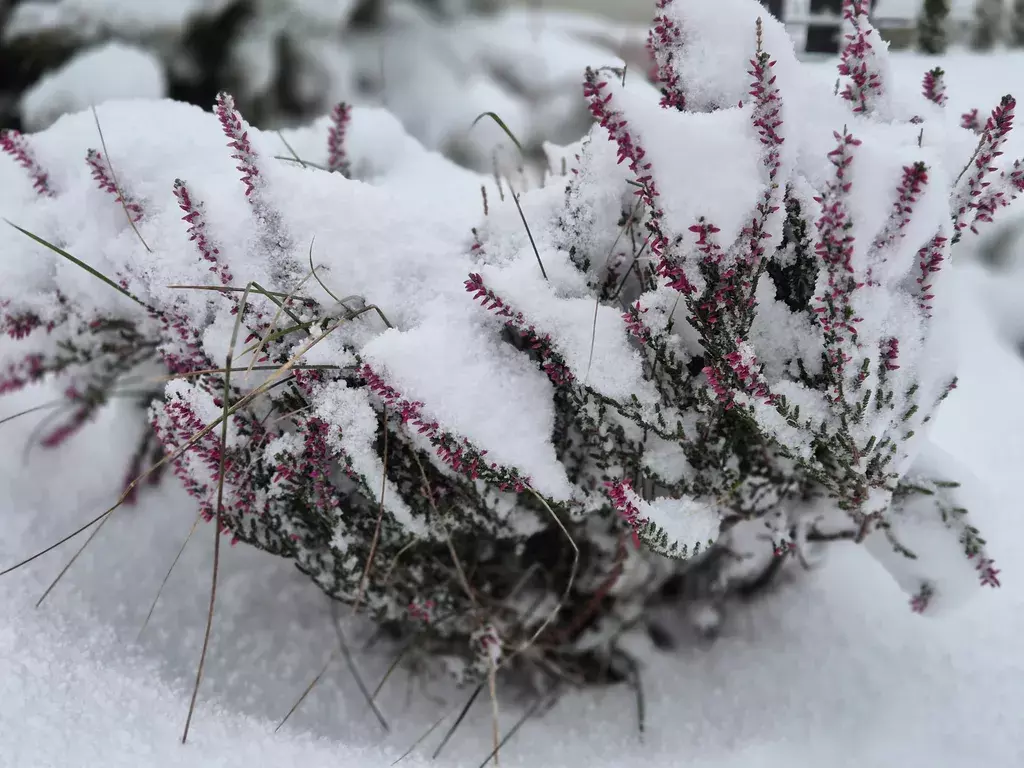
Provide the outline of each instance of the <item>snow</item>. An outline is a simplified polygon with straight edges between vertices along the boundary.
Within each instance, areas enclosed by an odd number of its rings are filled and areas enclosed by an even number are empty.
[[[173,2],[142,5],[134,0],[60,0],[52,1],[28,0],[13,8],[4,30],[5,39],[13,39],[43,32],[70,34],[80,39],[90,39],[111,31],[119,32],[128,35],[158,31],[180,30],[196,16],[217,14],[229,4],[231,0],[177,0]]]
[[[541,329],[550,330],[553,343],[577,379],[606,396],[622,402],[634,394],[645,404],[654,402],[657,397],[653,387],[636,388],[641,376],[640,354],[630,346],[621,313],[609,306],[600,305],[586,294],[579,271],[574,268],[564,252],[544,252],[542,258],[548,278],[543,277],[535,260],[529,258],[530,254],[503,268],[485,264],[481,271],[485,285]]]
[[[920,0],[879,0],[874,9],[874,15],[878,18],[892,19],[897,18],[916,20],[920,12],[921,5]],[[949,4],[950,8],[949,18],[954,21],[967,21],[973,19],[976,0],[951,0]]]
[[[45,75],[23,94],[19,107],[25,127],[29,130],[42,130],[63,114],[77,112],[111,99],[153,99],[165,97],[167,88],[166,77],[162,62],[148,50],[139,47],[116,42],[111,42],[81,50],[56,70]]]
[[[658,172],[660,199],[669,220],[683,224],[697,221],[703,217],[722,231],[718,236],[722,242],[730,243],[737,239],[765,186],[758,169],[761,165],[761,147],[750,124],[749,109],[724,109],[711,113],[688,113],[663,111],[647,92],[649,87],[634,90],[629,82],[622,90],[615,89],[613,80],[610,90],[619,101],[642,146],[647,149],[647,159]]]
[[[378,502],[383,502],[388,510],[403,527],[420,536],[427,533],[422,521],[415,518],[391,482],[385,478],[384,465],[373,446],[378,434],[377,419],[365,392],[349,388],[342,382],[332,382],[318,393],[315,412],[323,420],[338,427],[332,434],[330,438],[351,462],[352,470],[366,479],[367,484]]]
[[[431,301],[424,309],[424,321],[414,329],[400,333],[389,329],[364,347],[364,355],[373,367],[387,372],[387,378],[407,398],[425,401],[425,415],[488,451],[487,459],[502,466],[518,468],[533,481],[533,488],[554,499],[567,500],[573,492],[548,438],[554,428],[554,408],[551,398],[551,386],[532,363],[485,329],[489,319],[470,305],[454,306],[442,301]]]
[[[943,341],[959,359],[960,386],[941,411],[932,438],[973,476],[962,489],[1003,571],[1004,589],[978,594],[959,611],[926,620],[910,613],[898,589],[863,548],[837,543],[812,573],[793,569],[780,588],[756,602],[734,606],[715,645],[705,648],[677,627],[680,649],[661,653],[639,638],[629,638],[643,665],[648,729],[642,742],[636,732],[633,694],[625,687],[568,693],[546,718],[531,722],[502,752],[503,765],[722,766],[1024,765],[1017,720],[1024,703],[1024,670],[1018,648],[1024,628],[1024,589],[1015,549],[1022,532],[1017,481],[1024,456],[1024,363],[1002,343],[994,312],[983,302],[991,278],[967,265],[947,287],[955,300],[955,322]],[[162,577],[194,518],[194,505],[167,479],[136,508],[119,510],[40,611],[29,607],[75,545],[0,579],[0,604],[8,620],[0,630],[0,766],[238,765],[255,763],[385,765],[397,757],[443,712],[465,700],[447,681],[413,679],[424,688],[405,708],[401,673],[381,699],[394,732],[382,735],[341,663],[336,665],[284,731],[272,729],[335,645],[326,600],[310,582],[278,559],[242,547],[225,552],[212,656],[189,746],[176,744],[205,615],[210,538],[202,528],[174,573],[147,634],[134,638]],[[409,189],[401,172],[389,173],[389,144],[370,141],[374,130],[405,136],[377,112],[354,117],[353,137],[363,130],[367,151],[352,148],[354,163],[380,169],[372,184],[314,177],[291,165],[274,168],[272,189],[297,239],[318,234],[332,279],[396,308],[392,318],[404,330],[377,334],[362,350],[407,397],[423,399],[426,412],[495,449],[492,458],[520,467],[554,498],[569,492],[539,436],[551,430],[546,381],[519,359],[493,350],[492,319],[460,290],[470,259],[461,257],[465,226],[479,215],[426,194],[433,183],[475,203],[480,180],[400,141],[394,145],[443,176]],[[139,428],[137,414],[124,402],[54,454],[22,451],[37,421],[33,415],[0,425],[1,566],[51,542],[107,506]],[[133,105],[116,103],[100,110],[115,165],[153,213],[141,230],[161,258],[147,263],[146,286],[153,291],[180,274],[182,234],[166,173],[169,158],[201,180],[211,225],[237,260],[254,233],[230,223],[249,220],[221,136],[191,143],[210,119],[196,110],[164,105],[156,118],[180,125],[188,151],[132,134]],[[53,180],[84,209],[68,221],[43,204],[32,208],[33,224],[54,226],[73,253],[122,266],[146,257],[117,205],[93,221],[90,186],[79,143],[66,144],[67,135],[91,136],[90,115],[66,118],[38,142],[39,157],[60,171]],[[1020,57],[975,59],[959,56],[944,62],[950,73],[949,121],[973,98],[986,109],[1011,78]],[[489,707],[477,705],[438,765],[476,766],[490,750]],[[3,270],[21,285],[39,253],[11,238]],[[378,680],[396,650],[382,642],[356,656],[367,679]],[[0,402],[0,419],[54,395],[34,389]],[[324,131],[311,130],[290,141],[302,157],[319,162]],[[917,81],[930,62],[903,55],[892,62],[903,81]],[[393,231],[402,218],[422,206],[415,243]],[[26,185],[1,192],[3,203],[22,210],[31,193]],[[318,195],[337,206],[339,220],[300,205]],[[514,723],[520,707],[500,690],[503,729]],[[278,152],[274,135],[252,133],[258,151]],[[365,258],[382,241],[397,255],[393,261]],[[499,377],[478,370],[484,355],[503,364]],[[40,291],[51,277],[47,270],[35,270]],[[103,249],[111,231],[120,231],[110,254]],[[132,140],[136,151],[118,154]]]
[[[679,542],[688,545],[688,551],[692,552],[694,546],[705,547],[714,542],[718,535],[721,521],[717,512],[708,505],[687,498],[677,499],[661,498],[649,503],[644,503],[636,496],[634,502],[639,501],[641,513],[647,520],[662,529],[670,542]]]

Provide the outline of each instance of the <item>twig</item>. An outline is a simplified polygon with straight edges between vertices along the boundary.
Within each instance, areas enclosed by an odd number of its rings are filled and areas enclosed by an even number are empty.
[[[448,529],[441,514],[436,505],[424,467],[417,453],[414,451],[412,455],[418,466],[424,486],[424,491],[433,512],[444,531],[446,543],[461,584],[475,609],[477,608],[477,601],[466,574],[458,557]]]
[[[407,653],[414,647],[416,640],[414,639],[403,647],[393,660],[382,678],[370,696],[371,702],[376,699],[386,682],[398,667],[401,661]]]
[[[312,271],[301,281],[294,288],[283,301],[278,304],[278,308],[271,320],[264,335],[257,345],[250,358],[249,365],[247,366],[246,377],[250,375],[257,360],[265,345],[269,343],[270,339],[273,335],[278,321],[282,313],[287,311],[287,304],[312,276]],[[288,312],[296,321],[297,325],[309,325],[303,323]],[[236,320],[241,318],[242,312],[240,309]],[[225,367],[230,368],[230,364]],[[243,293],[243,302],[245,296]]]
[[[496,676],[497,676],[497,666],[493,658],[490,661],[488,673],[488,683],[489,691],[492,707],[492,734],[494,745],[493,755],[496,767],[500,765],[499,754],[501,742],[499,711]]]
[[[555,521],[570,544],[574,553],[570,574],[566,587],[558,603],[530,638],[514,653],[513,657],[532,645],[535,640],[543,633],[566,602],[573,586],[578,569],[580,554],[579,548],[568,530],[557,515],[546,502],[541,495],[531,488],[530,490]],[[511,660],[507,659],[504,664]]]

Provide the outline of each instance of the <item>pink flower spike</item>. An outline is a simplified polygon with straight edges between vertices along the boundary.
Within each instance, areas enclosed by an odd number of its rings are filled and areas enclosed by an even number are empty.
[[[102,190],[114,196],[116,202],[124,207],[132,223],[139,223],[144,215],[144,210],[141,205],[121,189],[115,181],[107,159],[98,151],[94,149],[87,150],[86,161],[92,170],[92,176]]]
[[[937,234],[925,247],[919,250],[918,255],[919,276],[916,281],[918,286],[917,290],[919,306],[926,317],[930,317],[932,308],[930,301],[935,297],[932,293],[932,275],[938,272],[946,258],[949,245],[947,238]]]
[[[219,120],[225,135],[229,140],[228,146],[234,150],[232,157],[239,162],[237,169],[242,172],[242,181],[246,189],[245,194],[251,201],[260,175],[256,154],[252,148],[246,127],[231,95],[225,92],[221,92],[217,96],[214,111]]]
[[[958,243],[965,228],[975,228],[978,223],[991,221],[995,210],[1009,203],[1002,198],[1005,192],[998,188],[990,190],[989,175],[998,169],[994,164],[1002,154],[1002,148],[1013,128],[1016,102],[1012,95],[1002,97],[1000,104],[994,109],[981,132],[978,144],[970,166],[959,183],[952,205],[954,230],[953,243]]]
[[[910,603],[911,609],[914,613],[923,614],[928,607],[934,594],[934,589],[929,583],[923,583],[919,591],[912,597]]]
[[[411,619],[428,625],[433,620],[434,612],[436,605],[433,600],[419,598],[415,598],[410,603],[408,607],[408,613]]]
[[[948,99],[946,94],[945,73],[939,66],[925,73],[923,80],[922,87],[923,95],[930,101],[940,106],[945,106]]]
[[[979,109],[975,108],[962,114],[960,124],[962,128],[970,130],[977,134],[981,133],[983,127],[979,117]]]
[[[853,293],[864,284],[857,278],[853,264],[854,240],[849,230],[850,219],[846,204],[846,198],[852,186],[848,176],[848,171],[853,159],[850,149],[859,146],[861,142],[848,133],[840,134],[836,132],[837,147],[829,153],[829,158],[835,169],[835,179],[829,184],[820,200],[822,214],[817,223],[820,238],[815,248],[827,271],[827,289],[813,300],[814,317],[824,331],[826,346],[826,359],[836,381],[842,381],[850,357],[849,348],[857,344],[857,318],[853,311]]]
[[[885,369],[891,371],[901,368],[896,362],[899,356],[899,341],[893,336],[882,342],[881,355]]]
[[[678,50],[682,43],[682,33],[677,23],[666,11],[657,15],[648,34],[647,47],[654,62],[653,79],[659,84],[662,95],[661,106],[668,109],[685,110],[686,100],[680,85],[681,78],[676,69],[675,62]],[[659,11],[665,11],[671,5],[673,0],[658,0],[656,7]]]
[[[880,37],[869,21],[869,0],[843,0],[843,17],[853,32],[845,34],[838,71],[840,75],[849,77],[851,81],[842,92],[843,98],[851,102],[854,112],[867,114],[877,111],[885,91],[881,65],[881,56],[885,54],[874,48],[873,42],[880,43]]]
[[[877,251],[887,248],[903,237],[907,226],[910,222],[914,210],[914,206],[928,181],[928,170],[924,163],[919,163],[903,167],[903,173],[900,183],[897,188],[897,197],[893,204],[893,210],[884,230],[879,234],[873,244],[873,249]]]
[[[37,162],[31,152],[25,137],[17,131],[11,130],[0,131],[0,149],[11,157],[28,172],[33,182],[33,187],[39,196],[53,197],[57,196],[49,184],[49,176]]]
[[[486,451],[478,450],[465,439],[444,431],[436,421],[429,420],[422,412],[423,403],[406,400],[398,390],[388,384],[371,366],[364,364],[359,370],[359,375],[365,382],[368,388],[386,405],[390,412],[398,415],[403,424],[407,424],[428,439],[434,447],[437,457],[455,470],[475,480],[479,478],[496,485],[502,490],[510,489],[519,494],[530,487],[530,478],[522,476],[517,469],[503,467],[483,461]]]
[[[331,124],[328,130],[328,154],[327,169],[332,172],[337,172],[347,178],[351,178],[351,168],[345,144],[348,130],[351,120],[351,107],[344,103],[338,103],[330,114]]]
[[[981,585],[996,588],[1002,586],[998,577],[1000,570],[995,568],[995,561],[987,557],[983,557],[979,559],[976,567]]]
[[[627,478],[616,482],[609,481],[605,483],[608,495],[615,509],[631,529],[634,545],[638,550],[641,544],[638,532],[647,524],[648,520],[641,517],[636,503],[640,499],[633,490],[631,483]]]
[[[174,194],[181,209],[185,214],[181,219],[189,224],[187,232],[191,241],[195,243],[203,259],[211,264],[210,271],[217,275],[222,285],[229,286],[234,279],[230,271],[219,259],[220,252],[208,237],[202,204],[194,200],[186,185],[181,179],[177,179],[174,184]]]

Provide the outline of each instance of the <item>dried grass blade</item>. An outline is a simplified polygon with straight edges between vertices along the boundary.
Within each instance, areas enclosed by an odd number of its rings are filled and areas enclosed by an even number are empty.
[[[432,759],[436,759],[441,753],[467,715],[472,705],[484,688],[484,684],[480,684],[474,691],[466,703],[462,708],[455,722],[447,732],[438,747],[432,755]]]
[[[100,522],[83,544],[75,553],[50,584],[36,603],[34,607],[39,608],[46,598],[52,591],[63,577],[67,573],[78,558],[99,533],[110,516],[105,516]]]
[[[137,642],[145,630],[153,614],[164,589],[172,573],[191,538],[194,534],[202,517],[200,512],[196,517],[188,533],[166,573],[151,604],[150,608],[140,629],[136,638]]]
[[[334,624],[337,635],[341,652],[357,686],[385,732],[390,732],[390,726],[382,712],[376,703],[357,668],[339,621],[335,618]]]
[[[542,705],[549,701],[553,701],[557,695],[557,689],[546,696],[542,695],[538,696],[530,707],[501,740],[494,750],[488,755],[480,765],[479,768],[484,768],[494,758],[496,763],[498,754],[500,748],[505,746],[508,742],[526,722],[540,710]]]
[[[248,290],[242,295],[225,358],[225,368],[221,425],[217,496],[214,532],[214,547],[209,604],[203,642],[194,685],[181,741],[186,743],[195,709],[206,661],[214,617],[219,570],[220,550],[223,520],[223,497],[227,454],[228,410],[230,406],[231,382],[231,373],[234,351],[242,318],[244,315],[249,294]]]

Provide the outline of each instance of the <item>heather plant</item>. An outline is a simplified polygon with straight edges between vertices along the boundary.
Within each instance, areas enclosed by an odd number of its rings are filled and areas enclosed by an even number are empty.
[[[789,563],[811,564],[817,542],[844,539],[864,544],[906,591],[913,611],[936,612],[976,585],[998,586],[998,572],[957,493],[957,468],[928,441],[929,422],[957,382],[947,350],[953,248],[1024,191],[1022,167],[999,162],[1016,106],[1007,95],[974,134],[946,127],[942,71],[928,72],[918,104],[895,100],[883,44],[861,0],[846,1],[838,93],[797,62],[785,30],[749,0],[702,4],[660,1],[649,39],[656,86],[620,67],[585,69],[582,94],[597,123],[581,143],[546,148],[553,173],[533,190],[473,174],[421,149],[381,113],[342,106],[308,128],[282,133],[293,156],[275,160],[280,138],[248,127],[229,94],[219,94],[212,115],[174,103],[110,104],[35,135],[4,134],[2,211],[16,226],[4,232],[3,331],[16,340],[0,381],[5,392],[44,380],[65,390],[69,420],[48,443],[71,439],[131,376],[150,383],[140,397],[151,425],[121,501],[137,490],[147,465],[170,467],[215,532],[289,559],[323,591],[412,643],[412,655],[440,662],[474,683],[515,668],[537,683],[615,678],[623,634],[648,627],[650,605],[681,593],[704,629],[712,629],[727,595],[761,585]],[[100,526],[115,517],[120,502],[92,522]]]

